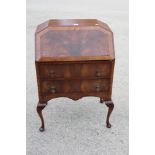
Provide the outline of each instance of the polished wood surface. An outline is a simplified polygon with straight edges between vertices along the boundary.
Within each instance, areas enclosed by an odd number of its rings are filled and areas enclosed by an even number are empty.
[[[98,20],[94,19],[70,19],[66,20],[50,20],[44,23],[39,25],[36,30],[35,37],[35,60],[37,77],[39,102],[37,107],[37,111],[39,116],[41,120],[42,125],[39,131],[44,131],[44,121],[42,111],[46,105],[48,101],[54,98],[59,97],[67,97],[76,100],[82,97],[87,96],[93,96],[100,97],[100,102],[106,104],[109,110],[108,111],[106,123],[108,128],[110,128],[109,118],[113,109],[114,105],[111,98],[112,94],[112,90],[113,76],[115,60],[114,49],[113,34],[108,25]]]
[[[101,77],[106,78],[110,78],[111,72],[110,73],[112,65],[109,61],[103,61],[105,62],[100,61],[96,61],[92,62],[92,61],[90,62],[86,62],[80,63],[76,62],[72,63],[66,63],[60,64],[43,63],[44,64],[40,65],[39,71],[40,69],[40,76],[41,78],[62,79],[79,78],[79,79],[84,78],[99,78]],[[76,73],[75,71],[76,69]]]
[[[54,80],[42,80],[41,85],[41,93],[46,94],[51,94],[68,93],[81,93],[101,92],[109,92],[110,88],[110,80],[108,79],[102,79],[94,80],[90,79],[84,80],[74,80],[70,79],[72,80]]]
[[[114,59],[114,58],[113,35],[109,27],[105,24],[96,20],[84,19],[79,20],[50,20],[42,24],[37,28],[35,36],[36,42],[36,60],[47,61],[52,61],[52,59],[55,61],[59,61],[63,60],[70,61],[76,57],[78,57],[77,61],[78,60],[87,60],[87,58],[90,60],[100,60],[104,57],[108,59]]]

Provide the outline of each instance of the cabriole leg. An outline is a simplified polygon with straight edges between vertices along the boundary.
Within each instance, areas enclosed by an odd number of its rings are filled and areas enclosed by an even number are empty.
[[[38,103],[37,108],[36,109],[41,121],[41,127],[39,128],[40,132],[43,132],[45,129],[44,123],[44,119],[43,116],[42,111],[45,107],[47,104],[48,103]]]
[[[104,103],[104,100],[101,96],[100,99],[100,103]]]
[[[108,107],[108,111],[106,121],[106,126],[107,128],[111,128],[111,125],[109,121],[110,116],[114,108],[114,105],[112,101],[105,101],[106,106]]]

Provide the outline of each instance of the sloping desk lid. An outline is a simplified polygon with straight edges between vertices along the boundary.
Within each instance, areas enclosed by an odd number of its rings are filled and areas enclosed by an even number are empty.
[[[35,35],[35,57],[36,61],[71,61],[92,60],[113,60],[115,56],[114,51],[113,34],[108,25],[98,20],[94,19],[68,19],[66,20],[49,20],[46,22],[42,24],[38,25]]]

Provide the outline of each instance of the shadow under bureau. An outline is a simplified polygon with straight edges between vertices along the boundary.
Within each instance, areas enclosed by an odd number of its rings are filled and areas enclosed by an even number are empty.
[[[112,94],[112,89],[113,77],[115,58],[114,51],[113,34],[108,25],[98,20],[94,19],[68,19],[66,20],[49,20],[42,24],[38,25],[35,35],[35,60],[37,77],[39,101],[37,107],[37,111],[39,116],[41,120],[41,124],[40,131],[44,131],[44,121],[42,111],[46,106],[48,101],[54,98],[61,97],[67,97],[76,100],[82,97],[87,96],[95,96],[100,98],[100,103],[104,103],[108,107],[108,111],[106,120],[106,124],[109,129],[110,127],[109,118],[111,114],[114,107],[113,102],[111,98]]]

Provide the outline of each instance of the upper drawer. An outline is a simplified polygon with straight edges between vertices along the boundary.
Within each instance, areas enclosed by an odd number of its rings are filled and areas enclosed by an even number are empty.
[[[53,79],[58,78],[68,78],[70,77],[69,66],[70,65],[60,64],[41,64],[40,67],[39,72],[40,70],[40,77],[45,78],[49,78]]]
[[[99,77],[110,78],[111,68],[111,64],[108,60],[107,62],[93,63],[82,63],[64,64],[41,64],[40,67],[40,77],[44,78],[48,78],[52,79],[61,78],[67,79],[72,78],[84,78]]]

